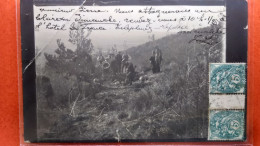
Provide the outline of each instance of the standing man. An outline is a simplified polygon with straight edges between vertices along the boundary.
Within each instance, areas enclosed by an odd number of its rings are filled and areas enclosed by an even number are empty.
[[[160,72],[160,68],[162,60],[162,53],[158,46],[156,46],[155,49],[155,55],[156,69],[156,73]]]
[[[126,84],[132,85],[132,83],[135,77],[135,69],[133,65],[133,63],[129,62],[127,62],[127,67],[126,74],[127,72],[126,77],[126,82],[125,80]]]
[[[151,66],[152,66],[152,70],[153,74],[156,73],[157,69],[156,61],[155,57],[156,55],[155,54],[155,50],[153,50],[152,53],[152,55],[149,60],[150,60]]]
[[[129,57],[126,53],[125,55],[124,53],[122,61],[121,72],[124,73],[126,72],[127,64],[125,64],[129,61]]]
[[[117,67],[116,71],[117,69],[116,73],[121,73],[121,66],[122,62],[121,64],[122,60],[122,55],[120,51],[119,51],[115,57],[116,62],[117,66]]]

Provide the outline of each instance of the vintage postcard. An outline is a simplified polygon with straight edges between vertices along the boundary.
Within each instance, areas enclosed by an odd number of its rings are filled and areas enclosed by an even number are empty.
[[[239,67],[243,69],[239,72],[235,65],[228,66],[230,51],[228,51],[229,24],[227,19],[228,9],[225,1],[199,2],[193,3],[146,2],[130,4],[124,1],[96,1],[79,4],[72,4],[53,1],[54,4],[39,0],[34,3],[32,7],[33,14],[34,56],[31,61],[24,67],[24,74],[34,62],[35,68],[35,101],[36,125],[35,129],[38,141],[43,142],[86,142],[91,141],[99,142],[158,141],[194,141],[223,140],[244,140],[244,127],[236,131],[238,135],[219,137],[213,123],[219,120],[217,116],[221,117],[231,115],[238,118],[244,124],[244,114],[246,95],[246,71],[246,58],[242,57],[245,61]],[[227,70],[241,73],[239,77],[231,77],[226,80],[233,83],[240,77],[244,82],[233,88],[233,84],[227,90],[225,77]],[[223,66],[216,69],[213,63],[218,63]],[[234,116],[231,109],[241,109],[234,112]],[[229,95],[233,93],[240,93],[241,95]],[[228,94],[230,90],[235,91]]]

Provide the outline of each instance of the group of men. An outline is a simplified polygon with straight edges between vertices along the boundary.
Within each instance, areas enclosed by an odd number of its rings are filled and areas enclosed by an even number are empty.
[[[120,52],[118,52],[112,59],[111,61],[108,61],[108,59],[106,59],[100,54],[97,59],[99,63],[102,67],[103,68],[103,72],[106,72],[106,70],[111,70],[114,76],[117,76],[121,74],[126,74],[125,83],[131,85],[134,79],[135,75],[135,69],[133,63],[129,61],[129,55],[125,54],[123,54]]]
[[[125,54],[123,54],[119,51],[116,55],[110,55],[110,57],[106,58],[104,58],[101,52],[97,59],[99,63],[103,70],[103,73],[107,72],[112,71],[114,77],[121,76],[119,75],[125,74],[125,83],[131,85],[134,80],[136,72],[135,73],[135,68],[132,62],[129,61],[129,55]],[[152,71],[155,75],[155,73],[159,73],[161,71],[162,53],[158,46],[156,46],[152,52],[152,55],[149,60],[150,60]]]

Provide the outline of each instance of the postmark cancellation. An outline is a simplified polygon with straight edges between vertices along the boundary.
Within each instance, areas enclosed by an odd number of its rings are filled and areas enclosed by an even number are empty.
[[[231,141],[244,140],[245,138],[244,132],[245,130],[244,114],[244,110],[210,110],[209,115],[209,126],[208,140],[216,141],[214,140],[221,141]]]
[[[244,94],[246,89],[246,64],[244,63],[211,63],[209,66],[209,93],[212,94]]]

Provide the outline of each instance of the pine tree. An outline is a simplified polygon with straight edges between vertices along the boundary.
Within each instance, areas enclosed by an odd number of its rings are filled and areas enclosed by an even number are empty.
[[[57,39],[57,43],[58,47],[55,51],[55,54],[48,54],[46,53],[44,54],[47,61],[46,63],[46,67],[48,67],[56,72],[64,75],[67,77],[72,75],[76,75],[78,77],[80,76],[86,78],[90,78],[93,74],[95,69],[91,54],[93,50],[93,45],[91,41],[92,40],[87,37],[91,34],[90,30],[85,36],[85,31],[79,27],[78,28],[77,30],[71,30],[69,33],[69,42],[76,46],[76,50],[74,51],[70,49],[65,46],[61,39]]]

